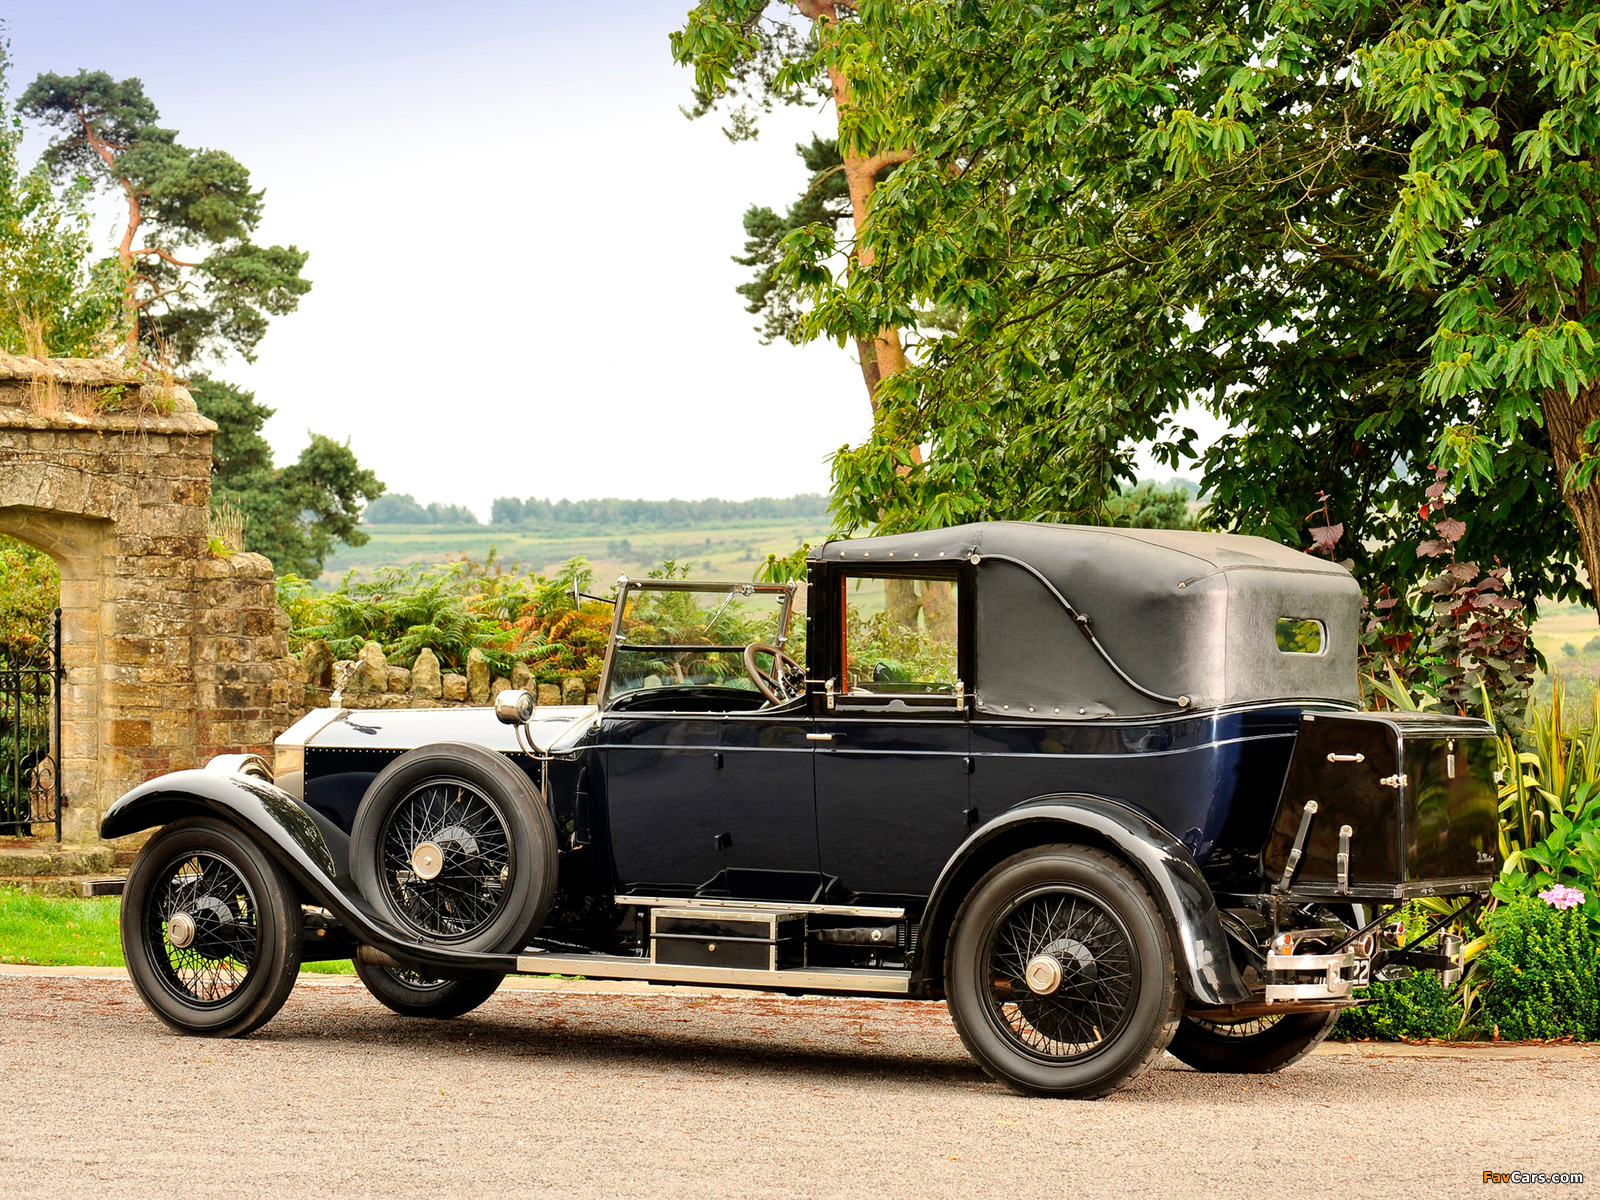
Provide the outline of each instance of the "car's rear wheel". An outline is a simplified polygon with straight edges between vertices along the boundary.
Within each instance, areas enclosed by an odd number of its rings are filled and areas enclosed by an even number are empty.
[[[189,818],[164,827],[147,842],[129,873],[121,914],[121,939],[131,979],[148,1006],[167,1026],[187,1035],[242,1038],[277,1014],[296,982],[301,958],[301,910],[296,890],[276,862],[237,829],[213,818]]]
[[[469,744],[443,743],[419,748],[400,756],[375,778],[357,810],[351,832],[351,873],[361,892],[386,923],[408,940],[488,954],[519,950],[543,920],[553,899],[557,872],[557,838],[551,816],[527,776],[500,754]]]
[[[416,971],[369,965],[357,959],[354,964],[356,972],[370,993],[389,1009],[403,1016],[449,1020],[479,1008],[497,989],[506,975],[493,973],[467,979],[441,980],[430,978]]]
[[[1145,886],[1119,859],[1100,851],[1076,846],[1050,846],[1023,852],[999,864],[978,883],[957,913],[946,970],[948,1005],[964,1044],[989,1074],[1021,1093],[1053,1097],[1092,1099],[1118,1088],[1146,1069],[1169,1044],[1181,1012],[1182,994],[1176,982],[1172,950],[1160,912]]]
[[[1223,1024],[1184,1015],[1168,1049],[1173,1056],[1199,1072],[1262,1074],[1280,1071],[1303,1058],[1327,1037],[1337,1019],[1337,1012],[1299,1012]]]

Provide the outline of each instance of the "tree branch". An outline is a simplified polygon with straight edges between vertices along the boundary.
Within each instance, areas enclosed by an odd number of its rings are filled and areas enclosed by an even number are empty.
[[[878,174],[888,167],[901,164],[909,160],[912,156],[913,152],[909,150],[894,150],[880,152],[866,159],[860,168],[871,178],[875,180]]]
[[[136,256],[153,254],[178,267],[191,268],[201,264],[180,261],[164,250],[154,247],[145,247],[131,252]]]
[[[1311,249],[1324,261],[1343,266],[1376,281],[1384,282],[1397,287],[1399,285],[1370,264],[1325,244],[1312,244]],[[1421,285],[1410,285],[1400,290],[1408,290],[1433,301],[1439,300],[1442,294],[1434,289]]]

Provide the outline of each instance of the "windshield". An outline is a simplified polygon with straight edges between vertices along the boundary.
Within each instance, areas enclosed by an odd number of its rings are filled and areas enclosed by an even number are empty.
[[[608,701],[634,693],[665,688],[722,688],[760,694],[745,667],[744,652],[752,644],[783,645],[792,591],[786,587],[739,584],[704,584],[674,581],[651,581],[625,584],[621,615],[607,673],[606,696]],[[759,654],[758,665],[764,672],[773,669],[771,654]],[[803,662],[803,650],[790,644],[782,647]]]

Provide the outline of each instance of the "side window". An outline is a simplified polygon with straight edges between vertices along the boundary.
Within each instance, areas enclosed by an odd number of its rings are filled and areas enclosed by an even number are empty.
[[[847,697],[898,696],[954,697],[958,689],[959,583],[950,579],[852,575],[842,579],[842,695]]]

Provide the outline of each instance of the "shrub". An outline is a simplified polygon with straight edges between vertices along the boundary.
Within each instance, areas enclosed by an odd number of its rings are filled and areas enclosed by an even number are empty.
[[[1480,961],[1480,973],[1486,977],[1481,994],[1481,1026],[1487,1031],[1497,1027],[1501,1037],[1515,1040],[1572,1037],[1587,1040],[1600,1035],[1600,949],[1581,910],[1574,908],[1563,909],[1541,900],[1519,897],[1490,914],[1486,921],[1492,938]]]
[[[1428,1038],[1451,1038],[1457,1034],[1463,1024],[1463,1006],[1453,992],[1443,986],[1438,975],[1431,971],[1422,971],[1400,980],[1372,983],[1366,991],[1367,1005],[1342,1011],[1331,1034],[1334,1039],[1395,1041]]]

